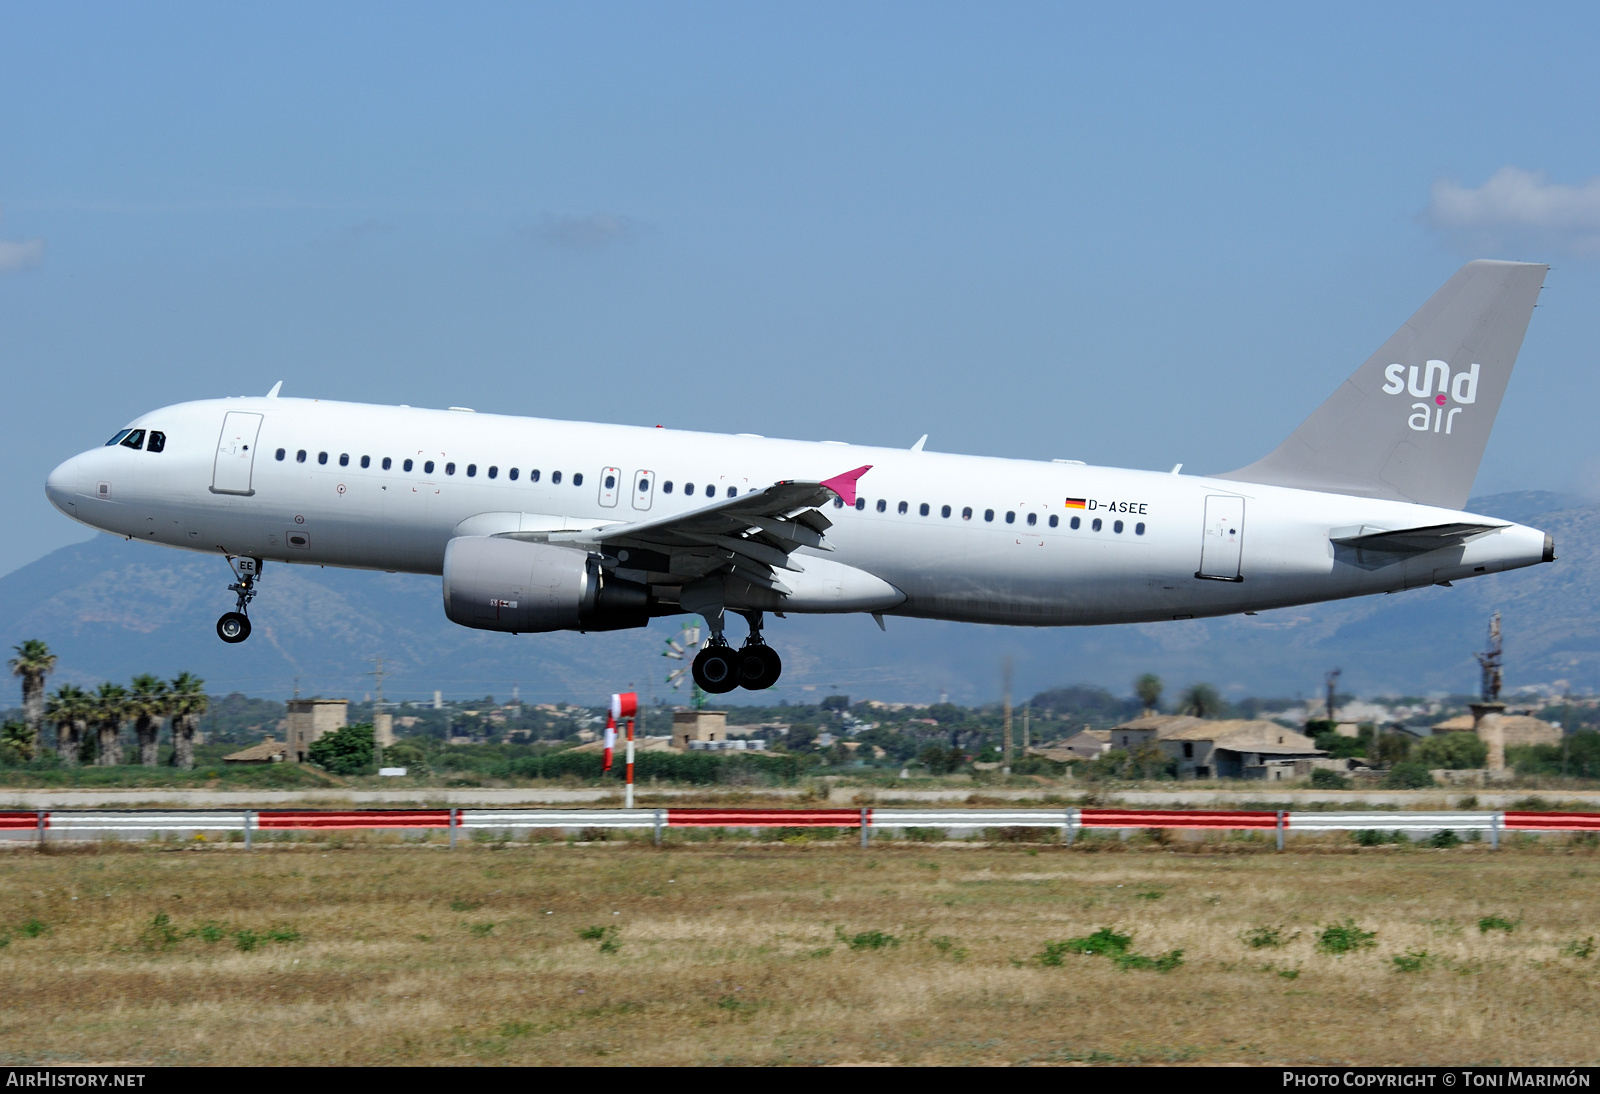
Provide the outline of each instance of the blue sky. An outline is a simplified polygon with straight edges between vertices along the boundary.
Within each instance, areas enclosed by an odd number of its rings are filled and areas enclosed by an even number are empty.
[[[46,5],[0,2],[0,368],[4,398],[1,573],[86,534],[49,509],[41,489],[48,469],[144,410],[188,398],[262,392],[283,378],[285,393],[899,445],[928,433],[935,449],[1211,472],[1249,463],[1277,443],[1467,257],[1507,257],[1555,263],[1477,487],[1600,490],[1600,440],[1582,408],[1597,404],[1600,71],[1591,61],[1600,8],[1576,5],[828,5]]]

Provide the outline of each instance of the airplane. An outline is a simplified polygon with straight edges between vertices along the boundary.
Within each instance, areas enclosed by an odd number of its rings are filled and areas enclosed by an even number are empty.
[[[1548,266],[1480,259],[1464,266],[1277,448],[1246,468],[1210,475],[938,453],[918,442],[908,450],[491,414],[282,397],[280,380],[266,396],[188,401],[139,416],[100,446],[66,460],[47,476],[48,500],[75,521],[128,538],[221,555],[232,569],[235,607],[216,622],[223,642],[244,642],[267,561],[440,575],[446,617],[466,627],[516,633],[641,628],[660,615],[700,614],[710,633],[691,670],[706,693],[767,689],[781,677],[782,658],[764,639],[765,614],[856,613],[1007,625],[1080,626],[1213,617],[1423,587],[1554,561],[1553,537],[1533,528],[1463,511]],[[737,650],[724,634],[730,613],[746,620],[749,635]]]

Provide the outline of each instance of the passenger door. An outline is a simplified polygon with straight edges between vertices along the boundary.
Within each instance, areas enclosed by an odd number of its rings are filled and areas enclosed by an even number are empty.
[[[214,464],[213,482],[210,490],[217,494],[253,495],[252,476],[257,437],[263,416],[259,413],[243,412],[228,412],[225,416]]]
[[[649,510],[652,504],[655,477],[652,471],[646,470],[637,470],[634,476],[634,484],[632,492],[632,505],[637,510]]]
[[[1242,536],[1245,511],[1244,497],[1231,496],[1210,496],[1206,497],[1205,520],[1200,567],[1195,576],[1201,578],[1239,582],[1243,580],[1241,570]]]

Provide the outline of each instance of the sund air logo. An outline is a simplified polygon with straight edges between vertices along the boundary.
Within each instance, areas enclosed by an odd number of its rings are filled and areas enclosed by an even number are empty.
[[[1451,434],[1456,416],[1467,406],[1475,403],[1481,366],[1476,363],[1452,375],[1449,364],[1441,360],[1428,360],[1424,366],[1391,364],[1385,370],[1386,382],[1381,390],[1390,395],[1404,394],[1422,400],[1411,404],[1408,425],[1413,431]]]

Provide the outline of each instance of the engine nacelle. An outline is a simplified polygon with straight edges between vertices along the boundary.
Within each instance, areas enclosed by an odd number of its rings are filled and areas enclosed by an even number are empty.
[[[469,627],[518,633],[566,630],[599,631],[647,626],[653,604],[648,587],[603,574],[598,558],[578,549],[504,538],[469,536],[450,539],[445,552],[442,583],[445,613],[452,622]]]

